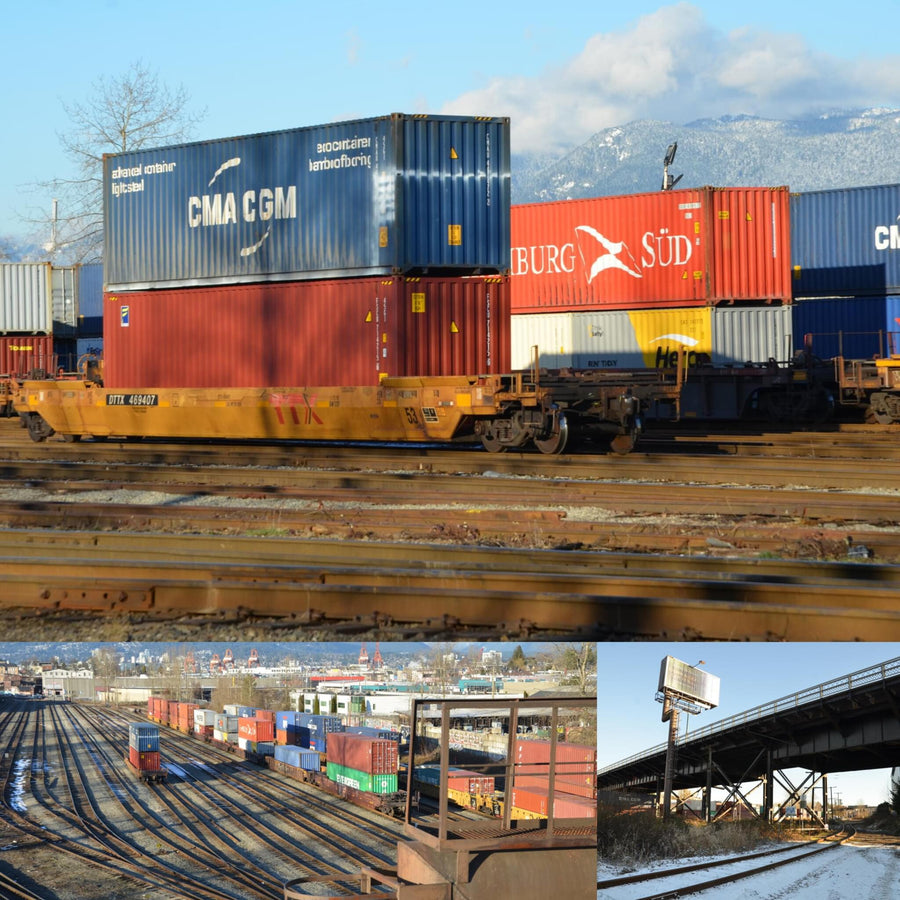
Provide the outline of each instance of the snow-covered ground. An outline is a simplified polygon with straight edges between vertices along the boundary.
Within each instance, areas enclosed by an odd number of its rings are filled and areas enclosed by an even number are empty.
[[[900,847],[858,846],[846,843],[827,852],[727,885],[693,896],[714,898],[718,900],[897,900],[900,896]],[[634,885],[604,889],[597,892],[597,900],[630,900],[662,891],[674,886],[671,880],[658,880]],[[665,864],[625,873],[601,862],[598,866],[598,881],[616,876],[666,868]],[[705,875],[707,879],[729,873],[731,867],[718,867]],[[705,861],[698,858],[670,863],[671,867]],[[690,876],[682,876],[678,883],[683,885]],[[695,878],[704,881],[704,873]]]

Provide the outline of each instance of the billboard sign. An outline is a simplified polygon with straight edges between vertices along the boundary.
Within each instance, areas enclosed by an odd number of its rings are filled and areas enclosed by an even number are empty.
[[[720,678],[667,655],[661,663],[658,691],[662,692],[667,691],[707,708],[713,708],[719,705]]]

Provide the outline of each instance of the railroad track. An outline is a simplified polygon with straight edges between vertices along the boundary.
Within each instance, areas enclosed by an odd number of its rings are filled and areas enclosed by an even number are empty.
[[[23,629],[44,627],[49,609],[63,615],[69,631],[80,616],[97,633],[97,613],[106,625],[127,626],[137,634],[143,621],[196,627],[251,620],[274,636],[286,629],[315,634],[361,631],[416,633],[559,633],[777,640],[900,639],[900,571],[892,565],[679,557],[573,551],[521,551],[497,548],[260,538],[217,539],[151,535],[15,532],[0,535],[4,612],[21,620]]]
[[[892,562],[900,558],[900,529],[896,509],[900,463],[856,469],[856,490],[846,490],[848,467],[843,459],[785,463],[785,459],[694,456],[564,458],[427,449],[417,458],[393,449],[315,448],[303,467],[283,465],[289,448],[260,446],[256,465],[222,465],[222,453],[250,453],[247,447],[165,444],[99,448],[113,453],[101,463],[84,460],[84,445],[57,444],[52,460],[21,458],[6,462],[0,502],[3,596],[0,618],[46,634],[56,623],[69,638],[76,623],[101,614],[110,634],[143,637],[155,626],[176,624],[183,639],[226,639],[237,623],[252,620],[262,637],[370,634],[374,637],[636,637],[787,640],[900,639],[900,592]],[[133,532],[128,545],[114,549],[106,532]],[[74,446],[82,456],[55,457]],[[65,535],[79,528],[68,548]],[[816,479],[829,490],[809,488]],[[179,534],[173,543],[160,532]]]
[[[361,864],[385,866],[394,863],[400,824],[333,799],[310,798],[279,776],[241,761],[213,747],[161,728],[161,749],[171,772],[169,783],[151,786],[135,779],[122,760],[128,744],[128,723],[139,718],[74,704],[10,701],[1,714],[4,759],[27,759],[30,763],[29,809],[16,809],[9,803],[13,765],[6,773],[4,827],[17,833],[27,859],[33,863],[35,850],[48,853],[61,864],[65,857],[102,874],[95,893],[78,894],[85,898],[111,897],[114,883],[124,881],[158,890],[162,896],[192,900],[236,900],[283,897],[283,882],[300,874],[341,875],[357,870]]]
[[[684,876],[691,876],[691,881],[684,881],[676,887],[671,885],[641,896],[639,900],[664,900],[692,895],[761,874],[811,857],[839,846],[854,834],[851,830],[811,842],[814,846],[791,846],[708,862],[688,865],[601,880],[597,882],[598,900],[616,900],[615,889],[644,883],[678,881]],[[699,875],[720,869],[737,867],[737,871],[694,880]],[[627,896],[635,899],[633,890]]]

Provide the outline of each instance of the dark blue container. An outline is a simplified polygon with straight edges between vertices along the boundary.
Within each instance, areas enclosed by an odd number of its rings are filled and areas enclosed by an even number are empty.
[[[807,344],[815,355],[825,360],[839,355],[849,359],[870,359],[876,356],[887,356],[893,350],[900,351],[900,324],[896,318],[900,311],[900,297],[864,297],[803,299],[794,302],[792,310],[793,320],[794,345],[798,348]]]
[[[428,272],[435,274],[505,273],[509,266],[510,159],[508,118],[395,115],[106,156],[104,160],[104,264],[107,291],[258,281],[294,280]]]
[[[900,292],[900,185],[885,185],[791,194],[790,202],[791,236],[791,261],[794,275],[793,297],[884,296]]]

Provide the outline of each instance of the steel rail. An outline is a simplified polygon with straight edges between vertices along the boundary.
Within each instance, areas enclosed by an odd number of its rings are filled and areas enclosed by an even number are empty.
[[[806,845],[819,843],[822,839],[818,837],[802,843],[730,857],[698,863],[651,871],[633,875],[627,875],[598,880],[597,885],[598,890],[672,877],[697,871],[730,865],[783,854],[800,852]]]
[[[813,849],[792,856],[736,873],[677,888],[666,890],[640,898],[640,900],[673,900],[678,897],[687,896],[727,884],[733,883],[751,877],[803,860],[838,847],[849,837],[849,835],[839,840],[826,843]]]

